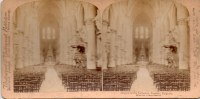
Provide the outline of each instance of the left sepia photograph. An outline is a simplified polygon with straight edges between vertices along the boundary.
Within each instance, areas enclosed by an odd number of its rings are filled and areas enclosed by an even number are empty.
[[[96,25],[95,18],[97,17],[98,11],[97,7],[89,3],[81,1],[75,0],[40,0],[27,3],[20,6],[15,10],[13,20],[14,32],[13,36],[14,60],[14,92],[17,93],[45,92],[66,92],[89,91],[102,91],[102,74],[101,69],[96,64],[96,54],[95,56],[96,46],[95,35],[98,30]]]

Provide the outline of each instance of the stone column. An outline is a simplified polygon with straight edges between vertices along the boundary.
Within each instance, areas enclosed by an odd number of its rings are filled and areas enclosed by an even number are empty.
[[[69,35],[67,35],[67,33],[66,29],[68,29],[68,27],[66,25],[67,21],[66,16],[63,16],[62,18],[63,22],[59,22],[61,23],[59,27],[60,31],[60,33],[59,37],[60,35],[59,40],[59,63],[62,64],[69,64],[69,59],[68,58],[69,54],[68,54],[66,58],[65,56],[66,56],[66,52],[68,51],[64,51],[69,49],[67,48],[66,48],[69,42],[67,42]],[[67,58],[67,61],[65,61],[65,57],[66,59]]]
[[[78,9],[77,7],[78,10],[76,14],[77,26],[77,31],[81,31],[79,30],[83,29],[84,21],[84,17],[83,13],[84,15],[84,10],[82,5],[80,2],[78,5]]]
[[[110,55],[110,63],[108,67],[116,67],[116,41],[115,43],[116,37],[116,30],[111,30],[111,44],[110,48],[111,46]]]
[[[40,21],[39,22],[38,9],[39,11],[38,7],[39,9],[38,5],[39,7],[39,2],[36,2],[34,5],[34,7],[37,9],[33,9],[34,15],[33,13],[33,17],[35,21],[34,27],[35,31],[34,29],[35,33],[35,38],[38,40],[35,41],[36,45],[36,49],[35,47],[36,51],[35,49],[36,53],[35,52],[36,56],[35,54],[36,62],[35,60],[36,64],[37,65],[41,64],[41,57],[40,53],[41,55],[40,41],[40,29],[39,25]]]
[[[165,48],[164,45],[169,45],[168,41],[169,43],[169,38],[167,38],[169,33],[169,22],[168,18],[165,18],[163,22],[163,27],[162,25],[163,29],[161,30],[163,30],[162,34],[163,32],[163,39],[162,43],[163,41],[161,48],[162,46],[162,64],[164,65],[168,65],[167,58],[166,60],[168,53],[168,49]]]
[[[125,38],[126,34],[126,30],[124,26],[125,24],[125,22],[123,22],[122,26],[121,35],[122,39],[121,40],[121,54],[120,52],[121,56],[121,65],[124,65],[125,61],[125,55],[126,57],[125,51],[126,45],[125,41],[126,39]],[[123,20],[125,21],[124,18]]]
[[[121,50],[121,46],[120,41],[121,41],[121,37],[117,32],[116,36],[116,40],[115,41],[117,42],[115,42],[117,46],[116,49],[116,56],[117,60],[116,58],[116,63],[117,67],[119,65],[121,65],[121,58],[120,54]]]
[[[29,66],[32,66],[34,64],[33,55],[33,45],[34,47],[33,43],[34,39],[33,34],[33,28],[32,30],[33,26],[32,28],[33,24],[32,26],[31,22],[29,18],[29,23],[30,21],[29,25],[30,23],[29,28],[29,33],[28,31],[29,35],[28,33],[29,42],[28,40],[29,44],[28,42],[29,46],[28,47],[29,53],[28,58],[29,56]]]
[[[170,23],[169,19],[166,19],[166,20],[165,24],[166,22],[165,27],[165,34],[166,32],[165,37],[166,38],[169,33],[170,29]],[[168,65],[168,63],[166,59],[168,51],[169,50],[165,49],[165,53],[164,62],[165,65]],[[169,44],[168,43],[169,40],[166,41],[165,39],[165,44]]]
[[[29,33],[29,26],[26,18],[25,25],[26,23],[25,27],[24,38],[24,64],[25,66],[29,66],[29,59],[30,61],[29,56],[30,56],[29,49],[29,40],[30,42],[29,38],[28,34],[29,35],[28,31]]]
[[[102,38],[102,44],[101,53],[102,57],[101,58],[102,62],[101,60],[102,64],[101,62],[102,69],[107,69],[108,65],[109,67],[110,62],[110,58],[108,57],[110,57],[109,52],[110,54],[110,41],[111,35],[109,31],[108,33],[108,25],[109,25],[107,21],[105,20],[103,20],[102,25],[102,35],[101,33],[102,37],[101,40]]]
[[[176,12],[177,14],[176,7],[174,5],[171,9],[170,13],[169,14],[170,28],[168,29],[173,30],[174,30],[176,25],[177,20],[176,17]]]
[[[152,55],[152,59],[153,63],[155,63],[159,64],[161,61],[160,62],[161,57],[160,52],[161,49],[160,44],[160,32],[161,32],[159,28],[160,25],[159,20],[158,18],[155,18],[155,23],[153,25],[153,34],[152,32],[153,36],[152,35],[153,42],[153,46],[152,50],[153,48]]]
[[[28,43],[27,36],[23,36],[25,37],[24,40],[24,55],[23,53],[24,57],[24,66],[28,66],[28,60],[29,62],[28,55]]]
[[[24,66],[30,66],[31,64],[30,65],[31,61],[30,63],[31,59],[30,61],[31,56],[30,47],[30,42],[29,37],[26,36],[25,42],[26,40],[25,49],[25,57],[26,61],[25,59],[26,64],[25,62],[26,65]]]
[[[159,43],[160,41],[160,53],[161,57],[159,63],[160,64],[164,65],[165,49],[163,46],[165,45],[165,44],[164,40],[166,35],[165,30],[165,23],[166,25],[165,20],[161,21],[164,22],[160,24],[160,32],[161,34],[160,39]]]
[[[177,12],[178,21],[179,33],[180,41],[179,56],[179,69],[188,69],[189,65],[189,34],[188,27],[188,23],[187,16],[188,18],[188,13],[187,9],[182,6],[183,5],[178,5],[177,9],[178,13]]]
[[[23,60],[24,62],[23,57],[23,32],[19,31],[17,31],[16,36],[16,38],[14,38],[18,41],[16,41],[17,43],[16,56],[17,54],[16,59],[16,67],[14,68],[19,68],[17,69],[22,68],[24,67]]]
[[[123,60],[122,57],[123,53],[122,55],[123,49],[122,45],[123,47],[123,39],[124,41],[123,36],[123,26],[124,24],[122,18],[118,19],[121,20],[119,22],[117,32],[118,30],[117,37],[118,35],[117,40],[117,44],[118,46],[117,57],[118,55],[117,59],[118,57],[117,65],[122,65]]]
[[[126,24],[127,28],[126,26],[126,33],[127,31],[126,36],[126,64],[129,64],[133,63],[133,22],[127,19],[127,26]]]
[[[84,16],[85,20],[86,30],[88,34],[88,43],[87,58],[87,69],[96,69],[96,38],[95,29],[96,31],[95,26],[94,19],[96,15],[96,10],[95,6],[92,5],[88,3],[84,3]]]
[[[189,39],[188,28],[188,24],[186,20],[184,18],[183,20],[179,20],[178,22],[179,32],[180,30],[179,38],[180,36],[180,41],[179,56],[179,69],[188,69],[189,63]]]
[[[123,57],[122,59],[123,53],[122,55],[123,49],[123,39],[122,34],[120,34],[119,39],[119,48],[118,52],[119,56],[119,65],[122,65],[123,61]],[[122,33],[122,31],[119,32]]]
[[[58,58],[59,56],[59,62],[57,63],[62,64],[63,60],[63,45],[62,41],[64,37],[64,33],[65,33],[63,29],[65,29],[63,27],[63,23],[61,23],[59,27],[60,34],[59,35],[59,42],[58,40],[59,44],[59,53]],[[62,18],[63,22],[65,22],[64,18]]]
[[[33,33],[32,31],[33,35],[33,46],[34,44],[33,49],[33,56],[34,62],[33,60],[34,65],[36,65],[40,64],[40,59],[41,61],[40,57],[41,59],[40,54],[40,42],[39,27],[38,18],[36,17],[32,20],[34,21],[32,26],[33,30],[32,28]]]
[[[110,17],[109,15],[110,18],[109,23],[110,21],[110,25],[109,29],[110,27],[111,41],[110,46],[111,44],[110,48],[111,46],[110,51],[110,63],[108,67],[116,67],[117,63],[117,61],[118,57],[117,59],[118,54],[117,56],[118,47],[117,42],[118,44],[117,33],[117,25],[119,24],[117,24],[119,20],[117,18],[118,14],[117,16],[117,11],[114,11],[117,9],[110,9],[109,13]]]
[[[24,22],[25,24],[24,20],[25,22],[24,17],[25,19],[24,11],[20,8],[19,8],[17,13],[16,13],[18,17],[17,16],[17,20],[16,25],[17,23],[16,37],[15,37],[17,41],[14,42],[18,43],[18,50],[17,55],[18,53],[17,60],[18,58],[17,63],[15,68],[23,68],[24,66],[24,43],[26,43],[22,40],[24,40],[24,26],[25,26]]]

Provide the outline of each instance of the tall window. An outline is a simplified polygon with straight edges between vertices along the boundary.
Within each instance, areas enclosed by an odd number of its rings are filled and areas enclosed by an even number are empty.
[[[56,38],[55,29],[53,27],[52,29],[49,27],[45,28],[43,28],[42,33],[43,40],[44,39],[53,40]]]
[[[145,29],[145,38],[148,39],[149,37],[149,31],[147,27]]]
[[[140,39],[144,39],[144,27],[142,25],[140,28]]]
[[[52,39],[53,39],[57,38],[55,36],[55,29],[52,29]]]
[[[42,33],[43,37],[42,35],[43,39],[46,39],[46,33],[45,28],[43,28]]]
[[[149,37],[149,31],[148,27],[147,27],[139,26],[141,27],[136,27],[135,34],[135,38],[138,39],[148,39]]]
[[[51,30],[49,26],[47,29],[47,33],[46,31],[47,35],[47,39],[50,40],[51,38]]]
[[[139,33],[138,28],[137,26],[135,33],[135,38],[138,39],[139,37]]]

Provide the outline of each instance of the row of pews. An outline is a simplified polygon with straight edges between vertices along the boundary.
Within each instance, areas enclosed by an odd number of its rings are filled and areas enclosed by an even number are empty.
[[[58,73],[63,85],[65,88],[67,92],[87,91],[129,91],[131,87],[133,82],[137,77],[136,78],[137,74],[136,73],[137,69],[129,66],[121,66],[117,68],[113,68],[103,71],[104,72],[93,70],[89,70],[82,68],[74,68],[73,66],[59,65],[55,67],[55,69]]]
[[[134,80],[138,77],[137,76],[135,72],[116,72],[118,73],[114,72],[104,72],[103,77],[103,90],[106,91],[130,91],[130,89]]]
[[[102,89],[102,73],[98,71],[88,70],[86,69],[74,68],[71,66],[60,66],[62,65],[58,66],[57,67],[56,69],[58,73],[60,78],[61,78],[63,86],[64,86],[67,92],[71,92],[84,91],[101,91]]]
[[[26,92],[24,93],[35,92],[39,92],[40,87],[42,83],[45,78],[45,74],[46,68],[44,67],[29,67],[27,68],[22,69],[18,70],[15,70],[14,75],[14,92],[19,93]]]
[[[104,70],[103,75],[103,90],[106,91],[130,91],[131,87],[133,83],[137,78],[137,72],[138,68],[136,67],[131,66],[133,65],[128,66],[130,65],[127,65],[123,66],[119,66],[115,68],[109,68],[108,70]]]
[[[154,81],[154,83],[156,87],[159,91],[189,91],[190,89],[190,74],[189,70],[184,70],[174,69],[170,69],[165,67],[159,66],[163,68],[160,68],[156,66],[152,66],[150,71],[152,77]]]
[[[155,73],[154,76],[154,83],[160,92],[161,91],[189,91],[190,89],[190,76],[188,74],[182,73]]]

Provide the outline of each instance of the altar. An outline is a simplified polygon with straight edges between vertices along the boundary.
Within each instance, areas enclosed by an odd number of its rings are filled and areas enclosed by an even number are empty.
[[[53,50],[51,46],[49,46],[46,57],[45,58],[45,65],[55,65],[55,59],[53,54]]]

